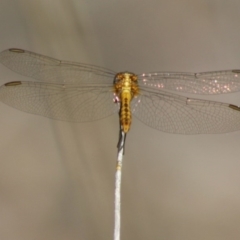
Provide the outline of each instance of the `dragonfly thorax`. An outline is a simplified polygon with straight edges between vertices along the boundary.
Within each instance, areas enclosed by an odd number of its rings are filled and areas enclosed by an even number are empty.
[[[130,91],[132,96],[133,97],[137,95],[139,91],[137,75],[133,74],[135,73],[126,72],[122,72],[117,74],[116,75],[114,79],[114,91],[119,97],[119,94],[123,91]]]

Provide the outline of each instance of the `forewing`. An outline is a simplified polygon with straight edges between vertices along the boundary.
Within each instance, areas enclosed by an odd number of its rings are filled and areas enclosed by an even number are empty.
[[[193,134],[222,133],[240,130],[240,108],[234,105],[197,99],[192,99],[161,91],[161,93],[157,92],[142,91],[139,95],[132,103],[133,114],[142,122],[151,127],[165,132],[183,134]]]
[[[226,71],[221,71],[198,73],[189,73],[167,72],[163,72],[149,73],[138,75],[139,81],[139,85],[141,89],[154,89],[155,91],[168,90],[173,91],[190,93],[199,94],[219,94],[235,92],[240,91],[240,70],[224,70]]]
[[[9,49],[0,53],[0,62],[7,67],[12,70],[25,76],[31,77],[41,81],[47,82],[66,83],[64,84],[73,83],[87,84],[98,83],[103,83],[107,84],[112,83],[115,74],[113,71],[103,68],[91,65],[64,61],[62,61],[42,55],[34,53],[29,51],[18,49]]]
[[[6,104],[22,111],[43,116],[46,117],[59,120],[77,122],[85,122],[100,119],[108,116],[118,111],[118,105],[113,102],[113,97],[114,97],[111,84],[105,86],[101,85],[97,87],[82,87],[78,85],[70,84],[72,85],[55,84],[39,82],[18,82],[13,82],[7,83],[0,88],[0,101]]]

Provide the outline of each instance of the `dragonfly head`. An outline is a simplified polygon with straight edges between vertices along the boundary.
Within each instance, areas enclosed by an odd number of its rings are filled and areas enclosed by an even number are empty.
[[[119,72],[121,73],[117,73],[114,78],[114,84],[115,84],[119,83],[127,79],[131,80],[133,82],[137,82],[137,75],[133,73],[129,72]]]

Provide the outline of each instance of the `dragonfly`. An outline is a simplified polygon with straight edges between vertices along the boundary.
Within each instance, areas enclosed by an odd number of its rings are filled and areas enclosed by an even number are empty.
[[[58,120],[74,122],[87,122],[100,119],[119,113],[120,124],[125,134],[129,131],[132,120],[132,115],[145,124],[155,129],[165,132],[181,134],[191,134],[222,133],[240,130],[240,108],[236,105],[186,97],[179,93],[202,94],[220,94],[240,91],[240,69],[197,73],[167,72],[157,72],[136,74],[129,72],[117,72],[98,66],[59,60],[46,56],[25,50],[13,48],[5,50],[0,53],[0,62],[8,68],[22,75],[33,78],[33,81],[19,81],[7,82],[0,87],[0,101],[22,111]]]

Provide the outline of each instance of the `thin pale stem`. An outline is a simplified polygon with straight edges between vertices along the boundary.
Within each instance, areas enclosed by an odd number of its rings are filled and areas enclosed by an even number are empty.
[[[123,157],[124,149],[125,137],[125,133],[123,132],[121,132],[120,140],[118,146],[118,151],[117,162],[115,178],[115,220],[114,225],[115,223],[114,230],[114,240],[120,240],[120,236],[121,212],[121,174]]]

